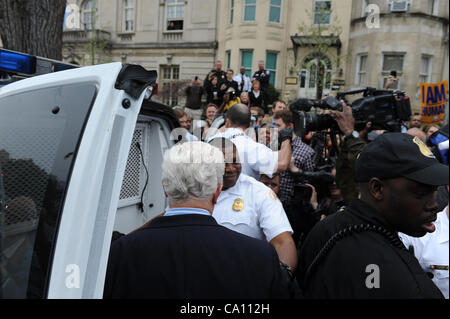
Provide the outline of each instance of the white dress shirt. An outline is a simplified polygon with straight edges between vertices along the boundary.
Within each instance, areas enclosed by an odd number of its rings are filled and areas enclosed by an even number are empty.
[[[252,88],[252,86],[250,78],[245,74],[243,75],[239,73],[235,76],[233,78],[234,81],[238,83],[238,87],[241,92],[250,92]],[[244,78],[244,85],[242,88],[242,78]]]
[[[448,205],[442,212],[438,213],[438,217],[435,223],[436,230],[432,233],[428,233],[424,236],[419,238],[409,236],[399,232],[400,237],[407,248],[411,246],[414,248],[414,254],[425,272],[429,273],[433,281],[447,299],[449,299],[449,225],[449,219],[446,212]]]
[[[264,240],[270,241],[281,233],[287,232],[294,233],[282,205],[280,201],[272,190],[267,186],[251,177],[241,173],[240,177],[234,186],[224,191],[222,191],[214,208],[213,216],[219,224],[230,229],[254,238]]]
[[[278,163],[278,152],[274,151],[262,144],[255,141],[240,129],[234,128],[229,128],[223,133],[216,135],[209,139],[209,141],[218,137],[223,137],[231,140],[236,146],[242,166],[242,173],[252,177],[259,181],[260,174],[264,174],[271,176],[276,171]]]

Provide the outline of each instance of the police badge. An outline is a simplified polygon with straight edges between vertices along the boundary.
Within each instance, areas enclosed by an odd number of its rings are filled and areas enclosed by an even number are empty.
[[[242,211],[244,207],[244,203],[243,199],[238,198],[237,200],[236,198],[233,204],[232,209],[235,211]]]

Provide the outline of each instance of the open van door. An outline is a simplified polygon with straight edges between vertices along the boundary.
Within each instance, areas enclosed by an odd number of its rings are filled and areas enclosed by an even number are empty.
[[[101,298],[112,234],[122,186],[122,182],[138,118],[144,98],[156,80],[156,72],[145,70],[138,66],[111,63],[43,75],[22,80],[0,87],[0,298]],[[147,106],[147,119],[156,118],[157,111]]]

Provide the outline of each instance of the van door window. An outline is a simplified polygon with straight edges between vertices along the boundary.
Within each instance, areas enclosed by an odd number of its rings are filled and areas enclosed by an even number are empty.
[[[66,191],[82,134],[92,105],[96,96],[96,85],[91,83],[57,86],[13,95],[0,98],[0,298],[45,298],[57,232]]]

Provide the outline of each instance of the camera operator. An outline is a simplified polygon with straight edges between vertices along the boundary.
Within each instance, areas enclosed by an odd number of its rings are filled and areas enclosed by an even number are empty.
[[[285,110],[275,112],[273,119],[277,130],[281,130],[288,127],[294,129],[292,144],[292,156],[289,170],[281,173],[280,195],[280,199],[286,207],[292,199],[294,184],[294,179],[289,172],[293,170],[298,171],[299,169],[302,171],[314,171],[314,166],[313,159],[314,153],[313,149],[304,143],[301,138],[295,134],[295,130],[292,112]]]
[[[356,160],[369,141],[378,139],[378,132],[400,132],[402,124],[410,118],[411,112],[410,101],[404,92],[380,90],[368,88],[338,93],[337,98],[328,96],[320,100],[299,99],[291,103],[290,108],[293,113],[296,126],[295,133],[303,137],[313,131],[316,132],[311,140],[310,145],[316,153],[314,160],[317,172],[304,174],[302,184],[309,183],[315,186],[319,195],[319,210],[325,208],[325,216],[335,212],[341,206],[349,205],[351,201],[358,198],[360,193],[355,178],[355,164]],[[363,96],[353,101],[350,107],[345,96],[360,94]],[[321,114],[308,113],[313,107],[328,111]],[[337,198],[332,199],[332,192],[336,194],[338,188],[343,200]],[[327,158],[322,158],[323,152],[330,143],[332,147],[329,152],[325,152]],[[336,169],[336,174],[334,179],[330,170],[334,165]],[[290,205],[294,207],[302,204],[297,202]],[[316,185],[309,180],[316,179]],[[309,197],[305,196],[304,201],[308,201]],[[333,186],[335,179],[337,188]],[[314,212],[316,220],[318,215]],[[329,179],[329,185],[325,184]],[[320,204],[323,200],[324,205]]]
[[[291,167],[291,173],[294,179],[293,193],[292,200],[284,207],[294,231],[294,239],[298,248],[300,247],[304,239],[315,225],[318,222],[342,209],[345,205],[340,194],[340,190],[336,187],[335,178],[335,169],[331,167],[331,172],[329,172],[330,167],[327,165],[319,168],[312,172],[305,172],[301,171],[295,167]]]
[[[325,140],[330,136],[325,132],[320,132],[313,137],[317,148],[313,149],[302,141],[300,136],[293,134],[292,151],[292,156],[289,170],[281,173],[280,198],[293,228],[295,232],[293,236],[295,243],[299,246],[305,237],[316,223],[325,217],[337,211],[340,207],[335,202],[333,197],[336,193],[336,189],[332,172],[332,166],[322,157],[327,145]],[[294,132],[297,131],[296,123],[293,120],[293,115],[291,111],[284,110],[275,113],[274,118],[277,129],[282,129],[288,127],[294,128]]]
[[[353,116],[351,107],[347,106],[344,101],[342,101],[343,112],[331,111],[331,114],[335,119],[343,135],[343,140],[340,145],[339,155],[336,162],[336,180],[337,186],[341,191],[342,196],[345,202],[348,204],[354,199],[358,198],[359,190],[355,181],[355,162],[358,156],[363,150],[367,143],[365,139],[371,126],[370,122],[367,123],[365,129],[359,132],[355,130],[355,120]]]

